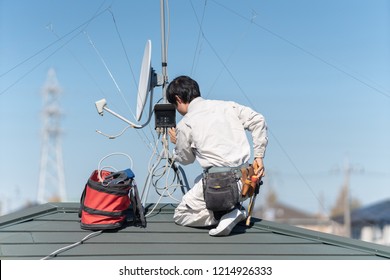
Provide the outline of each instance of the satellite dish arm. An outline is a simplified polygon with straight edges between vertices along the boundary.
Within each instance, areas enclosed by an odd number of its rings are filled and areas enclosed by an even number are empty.
[[[105,105],[102,109],[105,111],[106,111],[111,114],[120,119],[128,124],[133,128],[137,128],[138,129],[143,127],[140,125],[135,124],[130,121],[117,113],[113,111],[106,106]],[[103,115],[101,112],[100,115]]]
[[[105,111],[113,115],[128,124],[133,128],[138,129],[140,129],[144,127],[149,124],[150,121],[152,116],[152,112],[153,94],[153,90],[151,90],[150,103],[149,115],[147,121],[143,124],[142,125],[136,124],[130,121],[121,115],[112,110],[107,107],[107,104],[106,99],[102,99],[96,102],[95,101],[96,108],[99,114],[99,115],[103,116],[104,111]]]

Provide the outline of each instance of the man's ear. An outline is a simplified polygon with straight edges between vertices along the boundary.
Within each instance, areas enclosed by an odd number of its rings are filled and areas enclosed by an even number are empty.
[[[177,105],[178,104],[182,104],[183,103],[182,99],[178,96],[176,95],[175,97]]]

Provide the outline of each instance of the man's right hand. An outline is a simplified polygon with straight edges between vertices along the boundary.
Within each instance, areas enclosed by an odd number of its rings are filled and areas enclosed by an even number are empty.
[[[170,137],[170,141],[174,144],[176,144],[176,128],[169,128],[168,133]]]

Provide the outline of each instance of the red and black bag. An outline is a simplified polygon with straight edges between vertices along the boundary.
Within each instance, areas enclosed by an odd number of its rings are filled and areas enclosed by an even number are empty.
[[[105,170],[95,170],[90,176],[81,196],[80,203],[79,217],[81,218],[81,228],[88,230],[96,230],[115,229],[123,227],[127,221],[127,219],[132,213],[133,219],[133,223],[136,225],[146,226],[146,221],[144,215],[144,209],[140,200],[137,188],[134,179],[134,173],[129,169],[117,172],[112,172]]]

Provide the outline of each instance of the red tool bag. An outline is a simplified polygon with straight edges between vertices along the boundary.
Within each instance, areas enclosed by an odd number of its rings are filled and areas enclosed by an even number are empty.
[[[116,229],[124,226],[127,221],[127,217],[131,214],[130,210],[132,209],[133,219],[134,224],[140,222],[142,227],[146,226],[146,221],[144,215],[144,209],[139,198],[137,187],[134,180],[134,173],[129,169],[117,172],[112,172],[105,170],[95,170],[90,176],[81,196],[79,215],[81,221],[80,225],[82,229],[91,230],[95,230]]]

